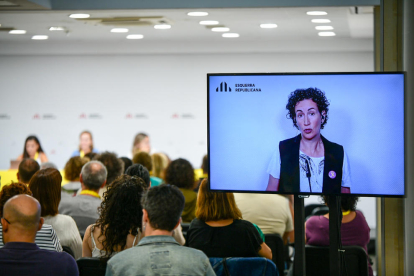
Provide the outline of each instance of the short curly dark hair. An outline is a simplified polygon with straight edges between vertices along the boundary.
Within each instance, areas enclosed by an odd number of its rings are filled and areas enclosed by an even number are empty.
[[[330,104],[326,97],[324,92],[319,89],[315,87],[316,88],[301,89],[297,89],[290,94],[288,100],[286,107],[288,111],[287,118],[292,119],[294,126],[299,130],[296,119],[295,107],[297,103],[301,101],[306,99],[310,99],[316,103],[318,107],[319,112],[322,114],[323,111],[325,111],[323,118],[324,119],[321,125],[322,130],[327,122],[328,118],[328,113],[329,109],[328,107]]]
[[[166,183],[177,186],[179,188],[192,189],[194,185],[194,170],[190,162],[184,159],[180,158],[171,162],[167,168],[165,177],[166,179]]]
[[[5,204],[8,200],[14,196],[22,194],[26,194],[32,196],[32,193],[27,185],[23,183],[19,182],[12,182],[11,184],[3,186],[3,187],[0,193],[0,217],[3,217],[3,208]]]
[[[101,205],[98,209],[100,216],[96,223],[95,227],[99,227],[101,231],[100,237],[104,237],[102,244],[105,255],[101,258],[104,260],[109,258],[114,252],[125,249],[128,234],[137,235],[142,226],[142,212],[141,201],[145,191],[147,190],[146,185],[142,179],[138,177],[132,177],[128,175],[122,175],[114,180],[107,190],[103,195],[103,199]]]
[[[104,164],[108,172],[106,185],[110,185],[113,181],[121,175],[123,174],[124,170],[124,165],[123,161],[118,158],[116,153],[106,151],[100,154],[99,154],[92,159],[95,160],[99,161]]]

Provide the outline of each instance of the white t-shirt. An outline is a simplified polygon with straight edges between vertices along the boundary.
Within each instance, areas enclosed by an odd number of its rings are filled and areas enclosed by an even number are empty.
[[[324,161],[324,157],[311,157],[307,155],[301,151],[299,151],[300,182],[300,192],[310,192],[310,186],[311,184],[312,193],[322,193],[323,183]],[[268,167],[267,172],[275,178],[280,179],[280,168],[281,166],[280,153],[278,148],[273,155]],[[342,172],[342,179],[341,186],[351,188],[350,166],[349,165],[348,156],[344,150],[344,156]],[[306,175],[307,171],[307,164],[308,162],[311,174],[310,183]]]

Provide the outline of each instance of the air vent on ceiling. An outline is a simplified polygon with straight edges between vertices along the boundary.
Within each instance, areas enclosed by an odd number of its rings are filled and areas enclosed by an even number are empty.
[[[361,14],[373,14],[373,7],[371,6],[355,6],[350,8],[350,13],[354,15]]]
[[[78,20],[87,22],[94,25],[99,24],[107,26],[125,27],[126,26],[152,26],[160,24],[172,24],[171,20],[161,16],[152,16],[150,17],[123,17],[101,18],[96,18],[76,19]]]

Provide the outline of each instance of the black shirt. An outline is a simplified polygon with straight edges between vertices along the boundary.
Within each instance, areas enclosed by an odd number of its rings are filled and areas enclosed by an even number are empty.
[[[253,224],[244,220],[235,220],[231,225],[220,227],[211,227],[204,222],[198,219],[194,219],[191,223],[187,235],[187,245],[190,247],[201,250],[209,257],[219,257],[223,258],[228,257],[259,257],[258,253],[261,248],[262,240],[259,233]]]

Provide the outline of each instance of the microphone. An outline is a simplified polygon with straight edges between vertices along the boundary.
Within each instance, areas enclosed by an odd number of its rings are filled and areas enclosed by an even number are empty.
[[[311,180],[311,175],[309,163],[307,159],[305,159],[306,165],[307,167],[306,176],[308,179],[309,183],[310,193],[312,193],[311,185],[310,178]]]

